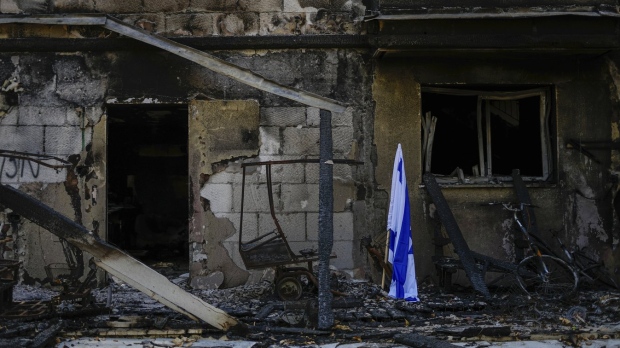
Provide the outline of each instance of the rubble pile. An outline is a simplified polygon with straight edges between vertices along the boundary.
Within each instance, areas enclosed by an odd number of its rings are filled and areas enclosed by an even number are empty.
[[[512,288],[493,289],[491,297],[486,298],[469,288],[455,286],[450,293],[432,284],[419,284],[421,302],[415,303],[392,299],[375,283],[340,278],[333,302],[335,324],[331,330],[317,330],[315,325],[317,310],[316,296],[312,291],[304,292],[302,299],[295,301],[281,301],[274,292],[274,284],[268,281],[229,289],[191,290],[178,274],[173,280],[193,294],[234,316],[247,325],[247,332],[223,332],[204,323],[193,321],[123,283],[111,283],[106,287],[92,291],[96,311],[80,309],[67,301],[51,304],[55,307],[45,315],[32,318],[4,318],[0,323],[0,346],[34,346],[86,337],[101,339],[128,338],[176,338],[186,343],[193,339],[209,337],[217,339],[256,341],[255,347],[326,344],[339,342],[398,343],[411,346],[412,337],[423,337],[446,343],[486,341],[557,340],[576,346],[586,341],[620,336],[620,293],[602,290],[580,290],[572,299],[552,302],[526,296]],[[55,298],[55,291],[40,287],[17,285],[14,290],[14,301],[49,301]]]

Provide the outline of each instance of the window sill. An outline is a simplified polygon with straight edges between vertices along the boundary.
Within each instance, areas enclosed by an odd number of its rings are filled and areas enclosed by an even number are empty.
[[[510,188],[514,187],[513,182],[499,182],[495,183],[487,182],[478,182],[468,183],[450,182],[446,181],[442,182],[438,180],[437,181],[441,188],[450,189],[458,189],[481,188]],[[527,188],[554,188],[558,187],[558,183],[540,182],[541,181],[535,182],[531,181],[529,182],[525,182]],[[417,186],[421,189],[425,188],[425,184],[420,184]]]

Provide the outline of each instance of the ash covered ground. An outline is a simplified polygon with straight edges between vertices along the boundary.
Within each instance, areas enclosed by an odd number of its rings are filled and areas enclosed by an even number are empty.
[[[268,281],[229,289],[193,290],[187,287],[187,276],[169,273],[168,277],[182,288],[234,316],[248,326],[248,331],[242,334],[217,330],[207,324],[195,322],[125,284],[115,283],[92,291],[94,303],[84,306],[66,300],[53,301],[59,293],[46,287],[15,285],[13,302],[36,301],[52,303],[53,311],[34,318],[4,318],[0,327],[0,343],[16,346],[32,346],[36,337],[46,330],[55,329],[52,335],[56,344],[84,337],[103,339],[170,337],[184,340],[177,346],[187,346],[194,340],[207,337],[223,340],[253,341],[257,347],[322,345],[336,343],[407,343],[406,337],[425,337],[445,343],[539,340],[557,340],[568,346],[580,346],[592,340],[612,339],[620,335],[620,292],[600,289],[581,289],[571,298],[560,301],[548,301],[525,295],[513,287],[492,289],[492,298],[486,298],[476,293],[470,288],[454,286],[450,293],[430,283],[419,284],[419,304],[391,298],[376,284],[366,281],[349,280],[340,275],[333,303],[335,323],[331,330],[316,330],[316,295],[310,290],[298,301],[282,301],[275,295],[273,283]]]

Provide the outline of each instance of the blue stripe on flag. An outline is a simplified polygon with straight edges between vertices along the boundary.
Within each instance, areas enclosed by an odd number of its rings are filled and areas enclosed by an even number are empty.
[[[392,181],[390,204],[390,210],[388,215],[389,245],[389,253],[388,260],[393,264],[392,280],[389,295],[395,298],[418,302],[418,298],[417,283],[415,277],[415,267],[411,234],[410,205],[401,146],[399,143],[397,150],[394,166]]]

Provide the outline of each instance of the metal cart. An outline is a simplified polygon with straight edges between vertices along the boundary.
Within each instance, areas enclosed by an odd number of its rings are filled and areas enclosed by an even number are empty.
[[[305,249],[295,253],[291,248],[276,215],[274,206],[272,182],[272,166],[300,163],[319,163],[319,159],[301,159],[297,160],[289,160],[243,163],[242,194],[239,233],[239,252],[247,269],[261,269],[273,267],[276,271],[274,283],[276,292],[281,299],[290,301],[299,299],[302,295],[303,287],[301,279],[304,276],[318,289],[318,282],[312,270],[312,262],[319,260],[317,251],[312,249]],[[275,225],[275,229],[249,241],[243,241],[243,223],[246,177],[246,168],[252,166],[266,166],[266,179],[270,213]],[[334,160],[334,163],[359,164],[364,162],[345,160]],[[335,253],[329,257],[336,258]],[[307,266],[298,266],[303,264]]]

